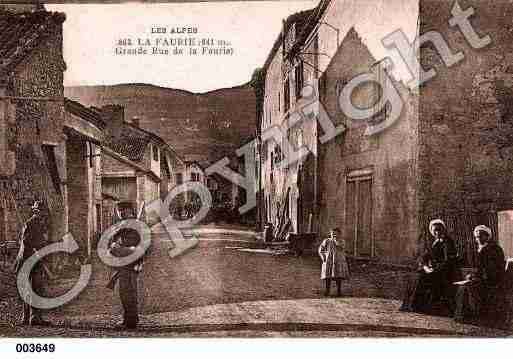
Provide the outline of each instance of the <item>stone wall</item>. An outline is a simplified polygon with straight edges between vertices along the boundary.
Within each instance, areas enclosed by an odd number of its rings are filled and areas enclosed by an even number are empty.
[[[461,8],[474,7],[474,14],[470,19],[480,37],[490,35],[492,42],[479,50],[472,48],[458,29],[449,27],[448,22],[453,5],[452,1],[421,0],[421,32],[436,30],[442,33],[453,53],[460,51],[464,53],[464,60],[450,67],[446,66],[435,52],[433,47],[424,47],[421,51],[421,60],[426,71],[433,67],[437,72],[436,76],[421,87],[420,113],[419,192],[420,220],[425,233],[427,220],[432,217],[441,217],[451,223],[451,228],[460,248],[470,261],[472,257],[472,227],[477,224],[489,224],[497,234],[497,211],[513,208],[513,127],[512,123],[513,83],[513,8],[510,1],[459,1]]]
[[[69,230],[75,239],[79,244],[81,250],[87,250],[88,239],[90,238],[91,214],[91,202],[92,190],[90,181],[91,177],[89,166],[89,162],[86,157],[88,153],[87,143],[80,138],[72,136],[68,136],[66,145],[67,155],[67,173],[68,177],[67,184],[69,207]]]
[[[271,60],[266,72],[265,83],[265,91],[262,127],[262,135],[269,128],[273,126],[281,126],[283,109],[283,101],[284,97],[283,92],[282,61],[283,56],[282,51],[282,47],[278,46],[276,52]],[[263,161],[262,170],[262,179],[264,194],[264,202],[267,203],[267,216],[264,220],[272,222],[276,225],[278,214],[278,210],[277,203],[282,201],[282,196],[284,196],[283,189],[284,176],[283,171],[277,170],[271,172],[276,154],[278,144],[274,140],[263,141],[262,152]]]
[[[61,184],[66,178],[64,163],[65,159],[64,146],[65,137],[63,133],[64,107],[61,101],[52,102],[42,101],[17,101],[16,106],[16,121],[9,130],[11,151],[16,152],[16,172],[6,183],[6,198],[9,191],[15,198],[9,205],[7,223],[7,239],[16,240],[21,230],[21,225],[30,215],[30,206],[35,199],[43,199],[47,204],[47,213],[49,221],[49,238],[54,241],[60,240],[67,228],[65,211],[66,207]],[[63,73],[65,66],[62,55],[62,27],[58,27],[56,31],[46,39],[21,63],[15,68],[9,80],[7,95],[34,97],[63,97]],[[43,151],[42,144],[47,144],[52,146],[59,171],[59,177],[56,182],[52,181],[49,169],[52,165]]]
[[[353,28],[349,32],[321,78],[320,98],[331,120],[337,126],[344,123],[347,127],[346,131],[328,142],[319,145],[319,188],[320,192],[319,215],[321,235],[326,235],[330,228],[339,227],[348,242],[346,247],[349,254],[360,256],[373,256],[385,261],[406,261],[414,255],[416,248],[417,231],[416,214],[416,157],[417,129],[416,96],[396,82],[395,85],[404,101],[404,106],[400,117],[392,126],[381,132],[371,136],[365,135],[366,123],[351,120],[343,113],[338,104],[338,96],[342,86],[359,74],[370,71],[375,60],[356,32]],[[354,208],[348,208],[348,196],[355,196],[355,191],[348,189],[348,181],[360,177],[370,177],[370,233],[359,233],[359,240],[369,243],[369,249],[363,253],[354,250],[354,244],[349,240],[354,230],[353,225],[348,216]],[[369,107],[376,96],[375,87],[365,84],[352,93],[354,106]]]
[[[105,173],[126,172],[130,172],[135,173],[134,168],[127,164],[112,157],[106,153],[102,151],[102,172]]]

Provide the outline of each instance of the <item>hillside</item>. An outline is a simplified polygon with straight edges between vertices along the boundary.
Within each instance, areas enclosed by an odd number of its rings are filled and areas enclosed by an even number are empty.
[[[125,107],[125,119],[129,120],[137,116],[140,120],[140,126],[157,134],[175,148],[178,153],[188,160],[196,160],[205,165],[221,158],[226,155],[232,155],[241,142],[254,134],[256,129],[255,98],[253,89],[248,85],[244,85],[232,88],[221,89],[199,94],[181,90],[159,87],[146,84],[122,84],[110,86],[89,86],[65,87],[65,96],[84,105],[100,107],[109,104],[117,104]]]

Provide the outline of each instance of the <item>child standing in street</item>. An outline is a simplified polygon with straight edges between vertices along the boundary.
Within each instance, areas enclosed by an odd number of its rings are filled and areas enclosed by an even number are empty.
[[[345,243],[343,239],[337,239],[337,236],[340,236],[340,231],[338,228],[334,228],[329,232],[329,237],[323,240],[319,247],[318,253],[322,260],[321,277],[325,282],[325,296],[329,296],[332,278],[337,283],[337,295],[341,297],[341,283],[342,279],[348,279],[350,274],[345,254]]]

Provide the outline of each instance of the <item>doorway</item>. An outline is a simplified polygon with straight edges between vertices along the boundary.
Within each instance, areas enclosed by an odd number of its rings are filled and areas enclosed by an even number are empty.
[[[346,247],[349,253],[357,257],[373,257],[374,248],[372,226],[372,176],[363,176],[361,177],[347,177],[346,188]]]
[[[498,238],[500,246],[503,248],[506,257],[513,257],[513,210],[505,210],[497,213],[498,219]]]

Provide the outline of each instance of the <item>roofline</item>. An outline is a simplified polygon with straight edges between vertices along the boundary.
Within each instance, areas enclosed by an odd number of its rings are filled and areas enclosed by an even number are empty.
[[[175,157],[182,161],[184,160],[178,155],[178,154],[174,148],[166,142],[166,141],[156,134],[141,127],[137,126],[132,123],[128,122],[125,121],[124,124],[132,128],[140,131],[148,135],[153,142],[156,142],[164,146],[171,152],[175,155]]]
[[[329,7],[333,2],[332,0],[320,0],[317,8],[315,9],[319,11],[314,11],[309,18],[305,27],[301,33],[299,41],[300,45],[298,46],[302,46],[310,42],[310,39],[313,34],[317,32],[316,30],[318,27],[320,21],[326,14]]]
[[[106,122],[102,119],[100,114],[85,106],[78,102],[65,97],[64,102],[65,110],[70,112],[76,115],[81,117],[89,122],[91,119],[98,122],[100,125],[102,130],[106,128]],[[92,122],[92,124],[98,127],[96,123]]]
[[[123,162],[139,171],[144,173],[148,175],[157,181],[157,182],[161,182],[161,180],[155,173],[150,170],[147,169],[131,160],[115,151],[108,146],[104,145],[102,147],[102,152],[104,152],[110,156],[113,157],[119,161]]]
[[[283,40],[283,29],[278,35],[267,57],[263,67],[264,72],[266,72],[272,61],[281,44]],[[295,18],[307,12],[312,12],[316,9],[314,8],[297,12],[290,15],[285,19],[283,21],[286,25],[291,23]],[[312,14],[308,16],[310,17]]]

